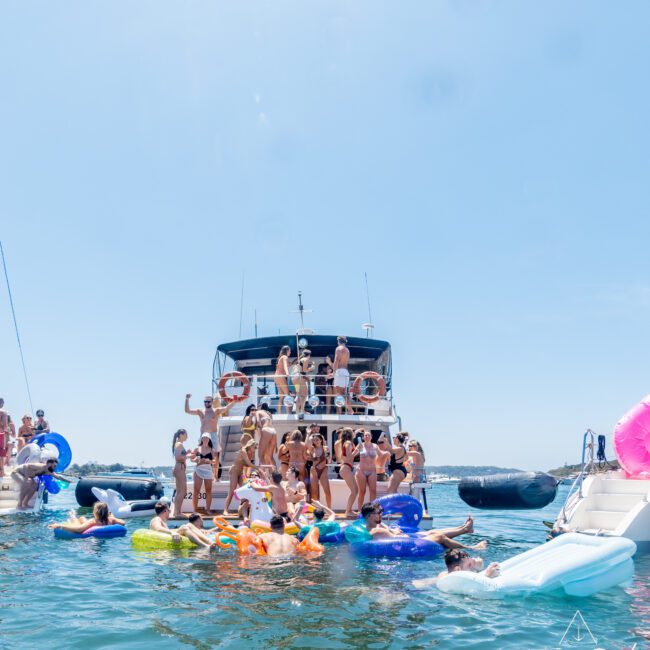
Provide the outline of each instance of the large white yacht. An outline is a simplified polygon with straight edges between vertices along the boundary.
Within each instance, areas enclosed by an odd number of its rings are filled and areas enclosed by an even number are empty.
[[[372,433],[374,443],[383,432],[391,438],[399,429],[401,423],[396,411],[393,393],[391,347],[388,342],[371,338],[348,338],[350,383],[347,395],[354,413],[346,415],[344,407],[338,415],[333,397],[328,410],[324,396],[315,394],[316,374],[309,376],[309,399],[304,419],[299,419],[295,412],[283,413],[283,400],[274,381],[276,362],[280,349],[286,345],[290,346],[293,358],[304,349],[309,349],[316,369],[328,356],[333,360],[338,338],[333,335],[317,335],[312,330],[302,329],[295,334],[241,340],[218,345],[213,364],[213,393],[217,394],[222,383],[221,395],[236,396],[240,400],[230,408],[228,415],[219,419],[219,431],[222,450],[221,465],[223,469],[221,480],[213,483],[212,510],[222,510],[229,490],[229,469],[240,447],[241,423],[247,407],[252,404],[259,406],[266,403],[273,415],[273,425],[278,435],[278,448],[284,433],[298,429],[304,433],[311,422],[317,423],[330,451],[332,462],[328,467],[333,509],[343,513],[350,492],[343,480],[335,473],[334,446],[341,427],[364,428]],[[399,492],[410,494],[421,500],[426,510],[425,483],[402,482]],[[191,480],[188,485],[189,492],[183,506],[183,512],[192,512]],[[388,481],[378,481],[377,497],[387,494]],[[239,373],[223,387],[223,378],[234,377],[227,373]],[[204,495],[199,495],[199,508],[205,508]],[[355,395],[352,389],[356,383]]]

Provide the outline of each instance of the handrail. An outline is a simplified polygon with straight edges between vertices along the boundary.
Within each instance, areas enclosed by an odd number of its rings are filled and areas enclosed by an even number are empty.
[[[581,466],[581,470],[571,486],[562,509],[558,518],[564,523],[568,522],[567,512],[570,502],[574,507],[584,497],[582,490],[585,475],[595,472],[595,461],[594,454],[596,433],[589,429],[583,435]]]

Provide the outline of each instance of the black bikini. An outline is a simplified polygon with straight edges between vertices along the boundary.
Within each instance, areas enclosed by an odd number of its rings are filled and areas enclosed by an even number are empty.
[[[407,454],[402,446],[404,453],[398,462],[395,454],[391,453],[389,465],[388,467],[391,472],[400,471],[406,476],[409,473],[403,463],[403,461]]]

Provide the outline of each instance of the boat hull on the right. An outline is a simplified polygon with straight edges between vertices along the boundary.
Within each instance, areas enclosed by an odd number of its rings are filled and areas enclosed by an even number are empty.
[[[633,540],[639,549],[650,550],[650,479],[638,478],[628,478],[623,471],[617,470],[585,476],[581,488],[571,495],[556,520],[552,530],[555,535],[567,532],[578,532],[594,535],[623,537]]]

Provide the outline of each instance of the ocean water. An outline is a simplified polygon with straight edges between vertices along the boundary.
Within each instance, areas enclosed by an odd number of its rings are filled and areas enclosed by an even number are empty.
[[[0,518],[0,647],[7,648],[300,648],[595,648],[583,627],[579,641],[574,627],[561,647],[559,642],[578,608],[602,648],[647,648],[650,644],[650,554],[637,556],[634,584],[582,599],[544,595],[489,602],[442,594],[434,588],[423,591],[412,588],[412,580],[436,575],[444,567],[441,559],[426,561],[374,561],[352,559],[345,546],[328,546],[322,557],[285,560],[240,557],[232,551],[138,552],[131,548],[129,539],[56,541],[46,524],[65,519],[67,510],[75,506],[73,490],[65,490],[53,498],[41,517],[25,515]],[[563,488],[555,503],[540,511],[488,512],[474,511],[476,534],[469,539],[490,538],[491,546],[484,555],[487,561],[498,561],[545,541],[544,519],[554,519],[567,488]],[[433,486],[428,495],[435,528],[462,524],[470,509],[457,497],[456,486]],[[142,520],[130,520],[129,531],[147,524]]]

